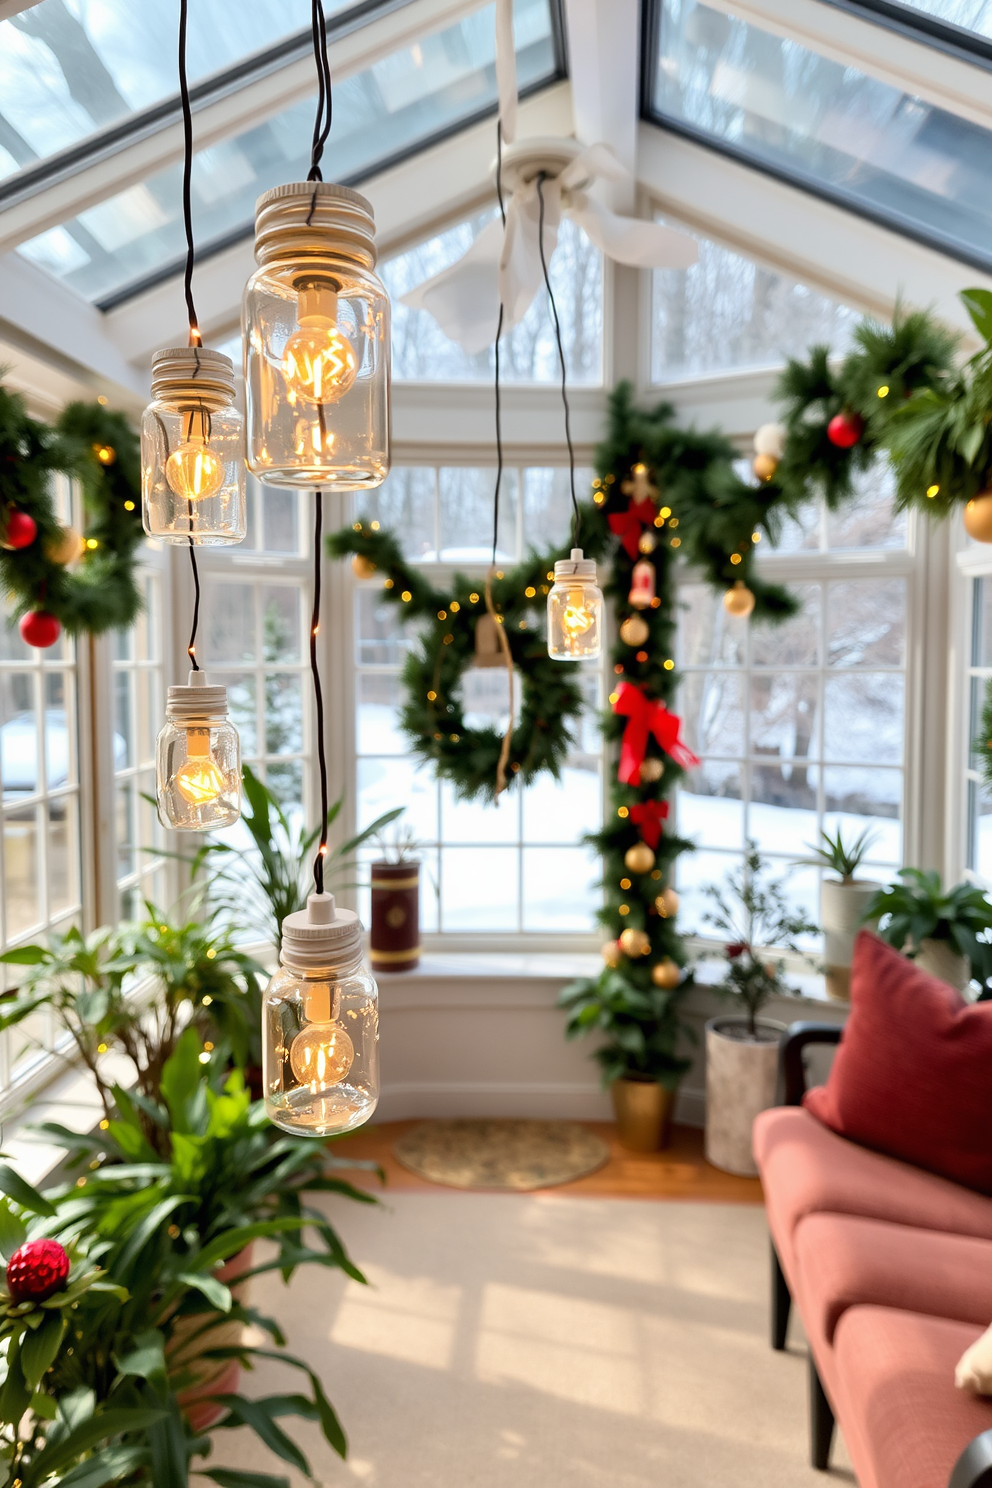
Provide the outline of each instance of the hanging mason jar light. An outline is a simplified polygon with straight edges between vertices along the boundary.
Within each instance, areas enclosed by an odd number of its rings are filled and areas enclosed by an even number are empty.
[[[188,685],[169,686],[165,722],[158,736],[156,752],[157,797],[160,820],[168,828],[186,831],[211,831],[231,824],[240,816],[241,767],[239,737],[228,717],[226,687],[207,685],[205,671],[190,671]]]
[[[584,558],[582,548],[573,548],[569,559],[555,562],[554,583],[548,595],[547,611],[548,651],[552,659],[571,661],[594,659],[601,653],[604,609],[604,597],[596,582],[596,566],[593,560]]]
[[[152,363],[152,401],[143,414],[141,429],[142,509],[144,531],[150,536],[184,544],[213,545],[241,543],[246,533],[245,475],[243,461],[243,417],[234,404],[234,365],[226,355],[194,345],[157,351]]]
[[[310,894],[306,908],[283,919],[280,965],[263,998],[263,1084],[267,1114],[272,1122],[287,1131],[319,1136],[348,1131],[368,1120],[378,1101],[378,993],[375,980],[363,964],[361,925],[355,913],[336,908],[334,895],[323,891]]]
[[[357,489],[379,486],[389,470],[389,300],[375,272],[376,254],[373,211],[367,200],[349,188],[313,180],[278,187],[260,196],[256,209],[255,257],[259,266],[246,287],[243,308],[249,468],[263,483]]]

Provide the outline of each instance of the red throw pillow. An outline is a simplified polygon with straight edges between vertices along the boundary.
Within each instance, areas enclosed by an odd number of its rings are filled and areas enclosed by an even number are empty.
[[[855,944],[851,981],[851,1012],[826,1085],[808,1090],[802,1103],[821,1122],[844,1137],[953,1180],[985,1194],[992,1194],[992,1001],[968,1005],[954,988],[930,975],[874,935],[861,930]]]

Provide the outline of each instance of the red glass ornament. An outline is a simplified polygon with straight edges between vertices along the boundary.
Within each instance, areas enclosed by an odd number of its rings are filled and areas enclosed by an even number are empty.
[[[42,1301],[63,1288],[68,1278],[70,1267],[69,1257],[62,1245],[52,1239],[42,1238],[26,1242],[15,1251],[7,1264],[6,1277],[8,1290],[13,1302]]]
[[[19,630],[22,638],[27,645],[40,649],[48,648],[56,643],[61,634],[61,624],[56,617],[44,611],[26,613],[19,622]]]
[[[28,513],[15,508],[8,514],[0,542],[0,546],[8,550],[19,550],[31,546],[37,535],[37,523]]]
[[[836,446],[843,449],[849,449],[859,442],[864,431],[864,421],[859,414],[850,410],[846,410],[832,417],[827,427],[827,438]]]

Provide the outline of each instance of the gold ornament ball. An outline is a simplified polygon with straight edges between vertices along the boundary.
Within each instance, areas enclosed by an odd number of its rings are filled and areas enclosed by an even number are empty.
[[[619,938],[619,946],[623,953],[630,958],[634,958],[646,955],[650,952],[650,941],[648,935],[642,930],[631,927],[622,932]]]
[[[755,475],[762,481],[768,481],[774,476],[779,462],[774,456],[766,454],[757,454],[753,460],[752,467]]]
[[[730,615],[740,617],[748,617],[752,612],[755,606],[755,596],[742,580],[738,580],[724,595],[723,600],[724,608]]]
[[[357,553],[352,557],[351,564],[355,576],[360,579],[370,579],[376,573],[376,565],[370,560],[362,554]]]
[[[640,774],[642,783],[655,783],[660,780],[664,772],[664,764],[660,759],[649,757],[644,759],[641,765]]]
[[[650,872],[655,863],[655,852],[643,841],[635,844],[628,849],[624,859],[625,865],[631,872],[641,874]]]
[[[650,554],[655,550],[656,544],[656,538],[654,533],[649,530],[645,530],[641,535],[638,541],[638,549],[641,554]]]
[[[649,637],[649,627],[647,622],[639,615],[629,617],[623,621],[620,627],[620,638],[626,644],[633,647],[641,647]]]
[[[672,989],[677,986],[681,978],[680,968],[675,961],[667,957],[653,965],[651,972],[651,978],[655,986],[664,989]]]
[[[664,918],[670,918],[676,915],[679,905],[679,897],[676,891],[670,887],[663,890],[655,899],[655,907],[659,915]]]
[[[51,562],[64,566],[70,565],[79,560],[85,551],[85,540],[77,530],[71,527],[64,527],[44,545],[44,552]]]
[[[966,504],[964,512],[964,524],[966,531],[974,540],[985,543],[992,543],[992,489],[981,492]]]
[[[615,968],[619,963],[621,956],[620,944],[615,940],[604,943],[601,947],[601,955],[603,960],[608,967]]]

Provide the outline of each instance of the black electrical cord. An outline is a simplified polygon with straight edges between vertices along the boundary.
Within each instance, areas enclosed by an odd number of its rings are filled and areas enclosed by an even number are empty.
[[[565,432],[569,458],[570,491],[573,514],[572,547],[580,547],[580,517],[575,488],[575,458],[570,425],[570,407],[567,390],[566,367],[560,323],[547,265],[544,242],[545,204],[543,187],[546,175],[542,173],[537,176],[537,187],[539,202],[539,250],[544,279],[551,307],[561,374],[561,393],[564,410]]]
[[[313,606],[310,633],[310,665],[312,674],[315,703],[318,760],[320,781],[321,811],[319,844],[313,867],[315,890],[320,895],[324,890],[324,859],[326,855],[328,832],[328,787],[324,737],[324,715],[322,691],[317,660],[317,638],[319,626],[321,587],[322,492],[318,489],[316,493],[314,548]]]
[[[188,506],[190,530],[189,543],[189,551],[194,587],[194,604],[190,636],[187,651],[194,672],[200,670],[195,653],[195,645],[198,626],[200,599],[200,586],[192,530],[194,522],[193,500],[189,498]]]
[[[331,73],[327,52],[326,22],[324,14],[322,0],[312,0],[312,30],[314,57],[318,76],[318,99],[312,139],[311,167],[307,177],[307,181],[322,181],[320,162],[332,123]]]
[[[189,345],[197,349],[202,343],[193,296],[192,283],[194,264],[194,244],[191,203],[191,179],[193,152],[192,116],[187,74],[187,46],[188,0],[180,0],[178,64],[184,133],[184,157],[182,199],[187,252],[184,279],[184,292],[189,322]],[[195,644],[198,625],[200,598],[200,587],[193,534],[194,520],[193,500],[188,499],[189,530],[189,552],[195,595],[191,630],[187,651],[194,671],[200,670],[195,654]],[[190,430],[194,416],[190,414]],[[199,371],[199,359],[194,374]]]

